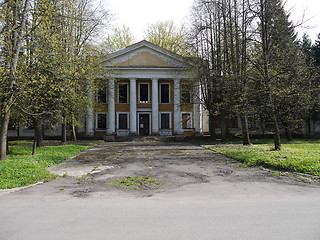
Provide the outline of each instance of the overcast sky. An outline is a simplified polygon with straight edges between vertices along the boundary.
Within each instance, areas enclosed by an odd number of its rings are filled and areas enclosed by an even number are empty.
[[[114,19],[113,23],[120,25],[124,24],[129,27],[135,36],[137,42],[138,41],[143,40],[144,32],[148,24],[159,21],[172,20],[176,23],[179,24],[187,22],[187,20],[193,0],[103,0],[106,2],[106,6],[114,15]],[[317,33],[320,33],[320,0],[287,0],[287,7],[291,12],[291,20],[296,23],[304,16],[305,20],[310,19],[305,25],[305,27],[296,29],[301,33],[304,32],[308,33],[312,40],[316,38]],[[304,28],[308,27],[312,29]]]

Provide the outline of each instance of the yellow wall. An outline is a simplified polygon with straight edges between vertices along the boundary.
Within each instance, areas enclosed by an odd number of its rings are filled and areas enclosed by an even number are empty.
[[[134,55],[122,62],[116,64],[116,66],[125,67],[133,66],[148,67],[152,67],[150,66],[157,67],[172,67],[172,66],[168,64],[165,60],[155,54],[153,54],[147,51],[142,51],[144,52],[140,52],[135,55]]]

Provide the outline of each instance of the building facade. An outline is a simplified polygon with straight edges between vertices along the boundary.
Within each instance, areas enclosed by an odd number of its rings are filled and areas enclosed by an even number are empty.
[[[168,136],[179,134],[189,135],[194,134],[198,134],[201,132],[200,113],[199,88],[197,84],[191,83],[187,72],[188,68],[184,58],[178,55],[146,41],[142,41],[118,51],[109,56],[106,62],[106,66],[110,69],[111,77],[105,81],[105,86],[100,90],[95,93],[90,91],[89,96],[93,104],[88,107],[86,117],[86,135],[90,136],[97,135],[113,135],[120,136],[137,135],[141,136],[158,135]]]
[[[185,58],[151,43],[147,41],[142,41],[117,51],[106,57],[105,65],[108,70],[108,79],[100,79],[99,91],[93,92],[88,92],[89,105],[86,111],[79,113],[79,120],[81,127],[78,128],[78,134],[89,137],[101,137],[109,135],[116,136],[124,136],[133,135],[144,136],[159,135],[163,136],[180,135],[196,135],[209,133],[209,123],[208,114],[201,102],[199,83],[190,77],[187,64]],[[21,125],[9,127],[8,136],[17,138],[34,137],[34,128]],[[320,135],[320,121],[314,121],[310,120],[303,129],[304,133],[316,136]],[[250,124],[250,134],[265,134],[269,129],[257,120],[252,120]],[[241,134],[241,126],[239,118],[233,118],[227,123],[229,134]],[[56,138],[61,136],[61,125],[53,129],[47,129],[43,131],[45,138]],[[221,134],[221,124],[218,118],[214,125],[217,134]]]

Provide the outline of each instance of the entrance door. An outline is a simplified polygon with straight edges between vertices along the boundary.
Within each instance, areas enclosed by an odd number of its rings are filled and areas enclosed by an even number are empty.
[[[150,114],[144,114],[140,113],[139,116],[139,135],[142,136],[149,136],[150,134]]]

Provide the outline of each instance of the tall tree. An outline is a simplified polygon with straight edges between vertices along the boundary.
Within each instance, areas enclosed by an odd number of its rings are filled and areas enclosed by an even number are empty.
[[[185,55],[186,55],[187,46],[186,45],[187,34],[186,29],[183,25],[179,27],[174,25],[173,21],[164,21],[162,22],[158,22],[151,24],[149,24],[146,31],[145,32],[145,39],[161,47],[171,51],[178,54]]]
[[[193,30],[192,41],[200,58],[205,60],[197,62],[207,67],[206,75],[203,75],[203,70],[196,64],[196,69],[201,69],[200,76],[204,103],[209,112],[210,132],[212,137],[215,138],[215,132],[214,119],[221,119],[221,126],[222,138],[226,140],[227,134],[227,118],[235,116],[239,114],[242,122],[243,140],[243,144],[250,144],[247,116],[248,114],[248,100],[247,96],[248,88],[248,52],[251,37],[248,30],[253,19],[252,13],[249,8],[249,1],[245,0],[225,0],[211,1],[197,0],[194,4],[192,13],[193,19]]]
[[[257,9],[256,11],[259,22],[259,26],[257,42],[260,42],[254,47],[257,53],[255,61],[255,65],[257,69],[256,81],[254,83],[254,91],[258,100],[257,105],[260,112],[266,121],[273,125],[274,137],[274,150],[281,150],[280,132],[281,128],[281,123],[284,128],[288,127],[290,129],[292,120],[302,118],[292,114],[305,110],[307,99],[305,79],[303,77],[303,62],[301,58],[301,52],[296,37],[293,24],[289,20],[289,15],[285,10],[281,0],[258,0],[256,3]]]
[[[1,2],[0,15],[0,25],[1,45],[2,49],[1,54],[2,66],[2,70],[0,95],[0,160],[4,160],[6,158],[8,125],[10,118],[10,112],[16,98],[20,91],[19,88],[19,79],[17,75],[19,60],[24,37],[26,33],[25,29],[28,15],[30,0],[9,0]]]
[[[13,106],[33,117],[37,123],[43,122],[43,118],[58,115],[62,116],[62,121],[65,127],[67,122],[75,122],[77,111],[85,106],[87,101],[84,87],[88,78],[96,78],[101,72],[96,69],[102,69],[100,54],[89,45],[109,14],[100,7],[94,7],[92,0],[75,0],[71,1],[61,0],[50,1],[46,0],[25,1],[11,0],[3,3],[1,24],[1,29],[2,60],[3,58],[1,85],[1,100],[0,104],[1,110],[1,159],[5,159],[6,152],[5,147],[10,110]],[[46,95],[39,91],[45,91]]]

